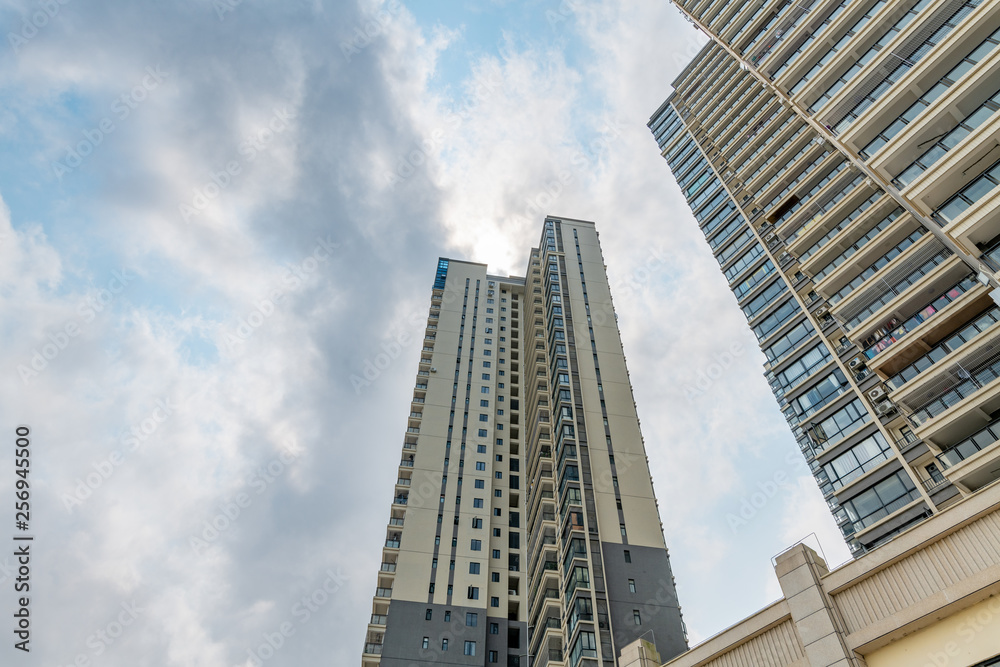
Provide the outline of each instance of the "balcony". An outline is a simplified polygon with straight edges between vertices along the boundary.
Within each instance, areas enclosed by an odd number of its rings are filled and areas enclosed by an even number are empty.
[[[365,643],[364,654],[379,655],[382,653],[383,644],[369,643]]]
[[[379,587],[376,591],[375,597],[391,598],[392,588],[387,588]]]
[[[971,276],[967,276],[952,287],[946,290],[935,299],[921,308],[917,312],[901,323],[897,318],[893,318],[878,328],[864,341],[865,347],[864,353],[867,359],[873,359],[884,350],[896,343],[907,334],[911,332],[968,291],[974,288],[977,284]]]
[[[370,624],[379,625],[385,625],[387,620],[387,615],[383,614],[376,614],[373,613],[370,620]]]
[[[380,566],[380,571],[387,572],[395,572],[397,563],[393,562],[382,562]]]
[[[887,378],[886,383],[891,389],[896,390],[951,354],[974,340],[982,333],[994,327],[995,323],[1000,322],[1000,308],[994,307],[979,315],[971,322],[949,336],[943,341],[931,348],[928,352],[906,366],[893,375]]]
[[[1000,478],[1000,447],[995,446],[1000,439],[1000,420],[994,420],[992,423],[941,453],[937,458],[944,468],[947,479],[970,492],[978,489]]]
[[[918,394],[912,402],[908,400],[903,402],[910,408],[909,420],[917,426],[923,426],[943,413],[976,394],[1000,377],[1000,354],[987,345],[958,363],[947,367],[945,375]],[[995,406],[979,405],[980,410],[988,414]],[[968,414],[968,410],[962,410],[962,415],[951,413],[954,418]],[[995,392],[991,391],[989,396],[995,404]]]

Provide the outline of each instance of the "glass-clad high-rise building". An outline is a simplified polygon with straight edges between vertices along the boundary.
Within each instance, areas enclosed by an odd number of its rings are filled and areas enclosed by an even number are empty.
[[[546,218],[538,247],[531,250],[524,278],[490,275],[483,264],[447,259],[439,260],[426,324],[362,661],[363,667],[408,667],[437,664],[590,667],[616,665],[619,650],[640,636],[653,637],[664,659],[686,650],[686,639],[595,224],[571,219]]]
[[[679,0],[674,3],[710,41],[673,83],[673,91],[648,124],[766,357],[765,375],[847,542],[855,553],[863,553],[1000,477],[1000,315],[995,274],[1000,265],[1000,3],[981,0]]]

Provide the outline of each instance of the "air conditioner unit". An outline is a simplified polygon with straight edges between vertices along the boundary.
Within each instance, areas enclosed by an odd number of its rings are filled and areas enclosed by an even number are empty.
[[[822,318],[826,316],[829,312],[829,307],[823,306],[816,309],[814,313],[817,318]]]
[[[774,232],[771,232],[764,235],[764,241],[768,243],[778,238]]]
[[[437,369],[435,367],[431,367],[430,370],[430,372],[435,373],[437,372]]]
[[[897,410],[896,406],[890,401],[888,400],[878,404],[876,408],[876,413],[880,416],[884,416],[892,414],[896,412]]]
[[[868,391],[867,394],[870,400],[874,402],[878,401],[886,396],[886,392],[885,387],[880,385]]]
[[[861,368],[865,365],[865,361],[861,356],[856,356],[849,361],[848,365],[852,370],[856,370]]]

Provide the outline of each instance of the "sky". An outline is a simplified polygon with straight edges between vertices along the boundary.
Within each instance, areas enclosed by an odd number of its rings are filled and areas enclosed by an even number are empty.
[[[781,596],[769,559],[812,533],[832,565],[849,555],[762,376],[763,357],[645,124],[704,39],[666,0],[448,0],[85,2],[81,0],[0,0],[0,201],[0,518],[0,614],[17,611],[15,535],[31,535],[30,654],[17,650],[7,629],[0,651],[3,665],[242,666],[283,625],[292,629],[264,665],[359,665],[417,361],[413,316],[426,311],[438,256],[488,263],[492,273],[522,275],[545,214],[589,220],[598,225],[684,618],[693,644],[713,635]],[[19,426],[30,432],[30,527],[15,528],[15,443]],[[393,362],[358,380],[383,352]]]

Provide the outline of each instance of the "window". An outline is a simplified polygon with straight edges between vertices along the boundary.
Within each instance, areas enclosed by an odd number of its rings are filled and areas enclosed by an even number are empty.
[[[630,593],[636,593],[636,589],[635,580],[633,579],[628,579],[628,585]]]
[[[469,586],[468,588],[467,595],[468,599],[479,599],[479,587]]]
[[[437,567],[437,563],[438,559],[437,558],[433,558],[432,561],[432,569],[436,569]]]
[[[495,583],[499,583],[500,581],[500,573],[498,572],[492,572],[491,575],[491,581]]]
[[[623,538],[627,537],[625,524],[620,524],[620,529],[621,535]]]
[[[434,583],[430,583],[429,586],[429,593],[434,593],[435,591],[435,585]]]
[[[503,455],[501,454],[496,454],[495,456],[495,460],[498,462],[502,462],[503,458]]]
[[[502,497],[502,490],[500,489],[495,489],[494,494],[495,497]]]
[[[489,349],[484,349],[483,351],[483,355],[486,356],[491,356],[491,350]]]
[[[489,628],[489,633],[495,635],[499,634],[499,630],[498,623],[492,622],[491,621]]]
[[[499,549],[493,549],[492,552],[492,558],[497,559],[501,558],[501,554]]]
[[[476,627],[478,623],[478,613],[466,613],[466,627]]]
[[[472,540],[471,541],[471,550],[476,551],[480,551],[481,549],[481,540],[474,539]]]
[[[498,479],[502,479],[503,475],[502,471],[496,471],[495,474],[495,478]]]
[[[450,610],[446,610],[444,616],[444,621],[446,622],[450,622],[451,618],[451,614]]]
[[[484,422],[488,421],[488,415],[486,414],[480,414],[479,417],[479,421]]]
[[[641,620],[640,611],[638,610],[633,610],[633,615],[634,623],[637,625],[641,625]]]
[[[497,663],[498,659],[498,654],[496,650],[490,650],[488,653],[488,663]]]
[[[484,480],[480,479],[478,479],[474,480],[475,484],[474,485],[476,489],[484,489]]]
[[[632,563],[631,558],[630,551],[628,550],[624,550],[624,559],[626,563]]]
[[[482,363],[484,368],[490,368],[491,366],[491,362],[489,361],[485,361],[485,359]],[[486,391],[482,392],[485,393],[489,393]],[[486,388],[484,387],[484,389],[488,389]]]
[[[503,444],[503,439],[501,438],[497,438],[496,441],[496,445],[498,446],[502,446]]]
[[[496,537],[501,537],[501,529],[499,528],[493,528],[493,536]]]
[[[469,574],[480,574],[480,563],[476,562],[470,562],[469,567]]]
[[[425,620],[432,620],[432,609],[427,609],[425,613]]]
[[[476,641],[465,641],[464,646],[464,655],[471,656],[476,656]]]
[[[424,649],[428,649],[429,647],[429,637],[424,636],[422,640],[422,648]]]
[[[486,429],[478,429],[478,437],[488,437],[488,430]]]
[[[475,498],[473,501],[474,505],[474,508],[482,508],[483,506],[483,499],[479,498]],[[481,480],[476,480],[479,481]]]
[[[483,373],[482,376],[482,380],[490,380],[490,374],[488,373]]]
[[[487,407],[489,406],[489,402],[488,399],[482,399],[480,403],[481,407]]]
[[[497,607],[497,609],[500,605],[499,597],[494,596],[492,597],[491,598],[491,607]]]
[[[483,523],[481,518],[473,518],[472,521],[472,527],[475,529],[481,529]]]
[[[477,471],[485,471],[486,467],[485,462],[481,461],[476,461],[475,466]]]
[[[442,651],[447,651],[448,649],[448,639],[442,639]]]
[[[477,453],[486,453],[486,446],[484,445],[477,445]]]

